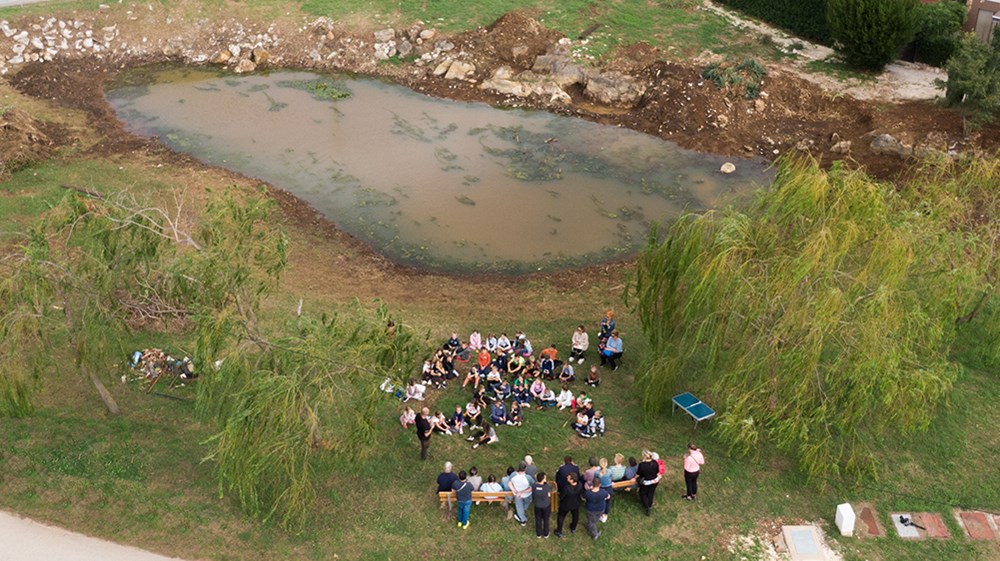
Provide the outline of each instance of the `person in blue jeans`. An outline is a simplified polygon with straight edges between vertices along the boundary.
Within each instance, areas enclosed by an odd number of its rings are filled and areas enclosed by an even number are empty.
[[[595,478],[589,486],[584,490],[584,497],[586,508],[586,512],[585,527],[591,535],[593,540],[597,540],[600,536],[601,532],[598,528],[599,521],[604,512],[606,503],[610,498],[607,491],[600,489],[600,480]]]
[[[524,527],[527,523],[526,511],[532,500],[532,482],[525,473],[527,466],[526,462],[522,461],[519,465],[517,471],[511,478],[509,482],[510,491],[514,494],[515,518]]]
[[[472,500],[472,494],[474,487],[467,479],[467,473],[463,470],[458,473],[458,480],[452,484],[452,490],[456,493],[458,527],[464,529],[468,529]]]

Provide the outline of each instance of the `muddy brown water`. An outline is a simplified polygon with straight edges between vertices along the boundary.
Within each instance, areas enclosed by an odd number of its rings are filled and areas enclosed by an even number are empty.
[[[207,162],[260,178],[308,202],[330,220],[399,263],[452,272],[522,272],[572,267],[616,260],[634,253],[644,242],[651,227],[689,211],[720,207],[748,194],[772,178],[764,160],[733,160],[738,170],[729,176],[719,172],[723,158],[685,150],[665,141],[630,130],[537,111],[501,110],[482,103],[463,103],[427,97],[403,87],[369,79],[298,72],[275,72],[265,75],[235,76],[194,69],[148,69],[124,77],[107,91],[108,100],[132,132],[157,137],[173,149],[191,154]]]

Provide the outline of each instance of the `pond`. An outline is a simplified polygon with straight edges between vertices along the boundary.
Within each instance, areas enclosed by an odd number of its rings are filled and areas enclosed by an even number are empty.
[[[720,207],[770,181],[771,174],[763,160],[734,160],[738,171],[727,176],[718,171],[725,159],[686,150],[649,135],[540,111],[502,110],[480,103],[455,102],[425,96],[403,87],[371,79],[287,71],[238,76],[199,69],[142,69],[123,76],[107,90],[108,101],[132,132],[157,137],[172,149],[193,155],[206,162],[259,178],[304,200],[338,226],[398,263],[443,271],[519,273],[575,267],[631,256],[645,242],[651,226],[677,216],[684,211]]]

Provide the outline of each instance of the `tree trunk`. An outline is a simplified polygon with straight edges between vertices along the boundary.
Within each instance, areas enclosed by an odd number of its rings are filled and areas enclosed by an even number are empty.
[[[983,294],[973,309],[967,314],[956,319],[956,325],[962,325],[970,322],[975,319],[978,314],[984,307],[992,295],[992,291],[988,291],[983,293]]]
[[[120,415],[120,410],[116,402],[111,394],[97,376],[91,371],[87,369],[86,373],[97,390],[104,405],[110,416],[116,416]]]

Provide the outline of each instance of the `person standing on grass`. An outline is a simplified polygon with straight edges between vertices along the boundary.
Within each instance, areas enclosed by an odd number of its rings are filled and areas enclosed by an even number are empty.
[[[601,489],[608,493],[608,500],[606,501],[604,511],[600,518],[600,522],[605,523],[608,519],[610,513],[613,496],[612,477],[608,465],[608,460],[603,457],[599,460],[600,466],[600,470],[595,476],[594,481],[599,483]]]
[[[469,520],[472,502],[473,485],[467,481],[467,473],[463,470],[459,472],[457,480],[453,482],[452,489],[456,495],[458,528],[467,529],[469,525]]]
[[[574,474],[579,481],[579,468],[573,461],[573,457],[567,454],[564,458],[564,463],[557,469],[555,477],[556,479],[557,490],[560,492],[567,483],[569,474]]]
[[[525,473],[527,465],[523,460],[519,465],[517,471],[511,478],[509,482],[510,491],[514,494],[515,518],[521,526],[525,526],[527,522],[526,514],[527,508],[531,503],[532,497],[532,486],[531,481]]]
[[[578,470],[568,472],[565,477],[565,481],[559,489],[559,501],[557,517],[557,527],[555,534],[557,538],[563,537],[563,525],[567,514],[571,514],[571,519],[569,527],[570,533],[575,533],[578,523],[580,502],[583,489],[583,484],[580,482]],[[576,466],[570,463],[563,466],[569,465]]]
[[[586,516],[585,525],[593,540],[597,540],[601,536],[601,531],[597,527],[606,507],[606,503],[609,499],[608,493],[601,489],[599,480],[594,480],[584,492],[584,498],[586,506]]]
[[[684,476],[686,487],[686,494],[681,497],[687,500],[692,501],[696,500],[697,492],[697,480],[700,473],[700,468],[704,463],[704,456],[698,447],[691,442],[688,446],[688,450],[684,457]]]
[[[423,407],[420,412],[415,421],[416,432],[421,446],[420,456],[421,460],[426,460],[428,452],[432,431],[432,427],[428,417],[430,413],[429,408]]]
[[[537,482],[532,485],[532,502],[534,506],[535,524],[536,537],[548,539],[549,535],[551,511],[551,487],[547,480],[545,472],[539,471],[536,475]]]
[[[648,450],[643,450],[642,455],[643,460],[638,466],[637,473],[638,493],[641,504],[645,507],[646,516],[650,516],[655,494],[656,488],[660,480],[659,467],[652,457],[652,453]]]

